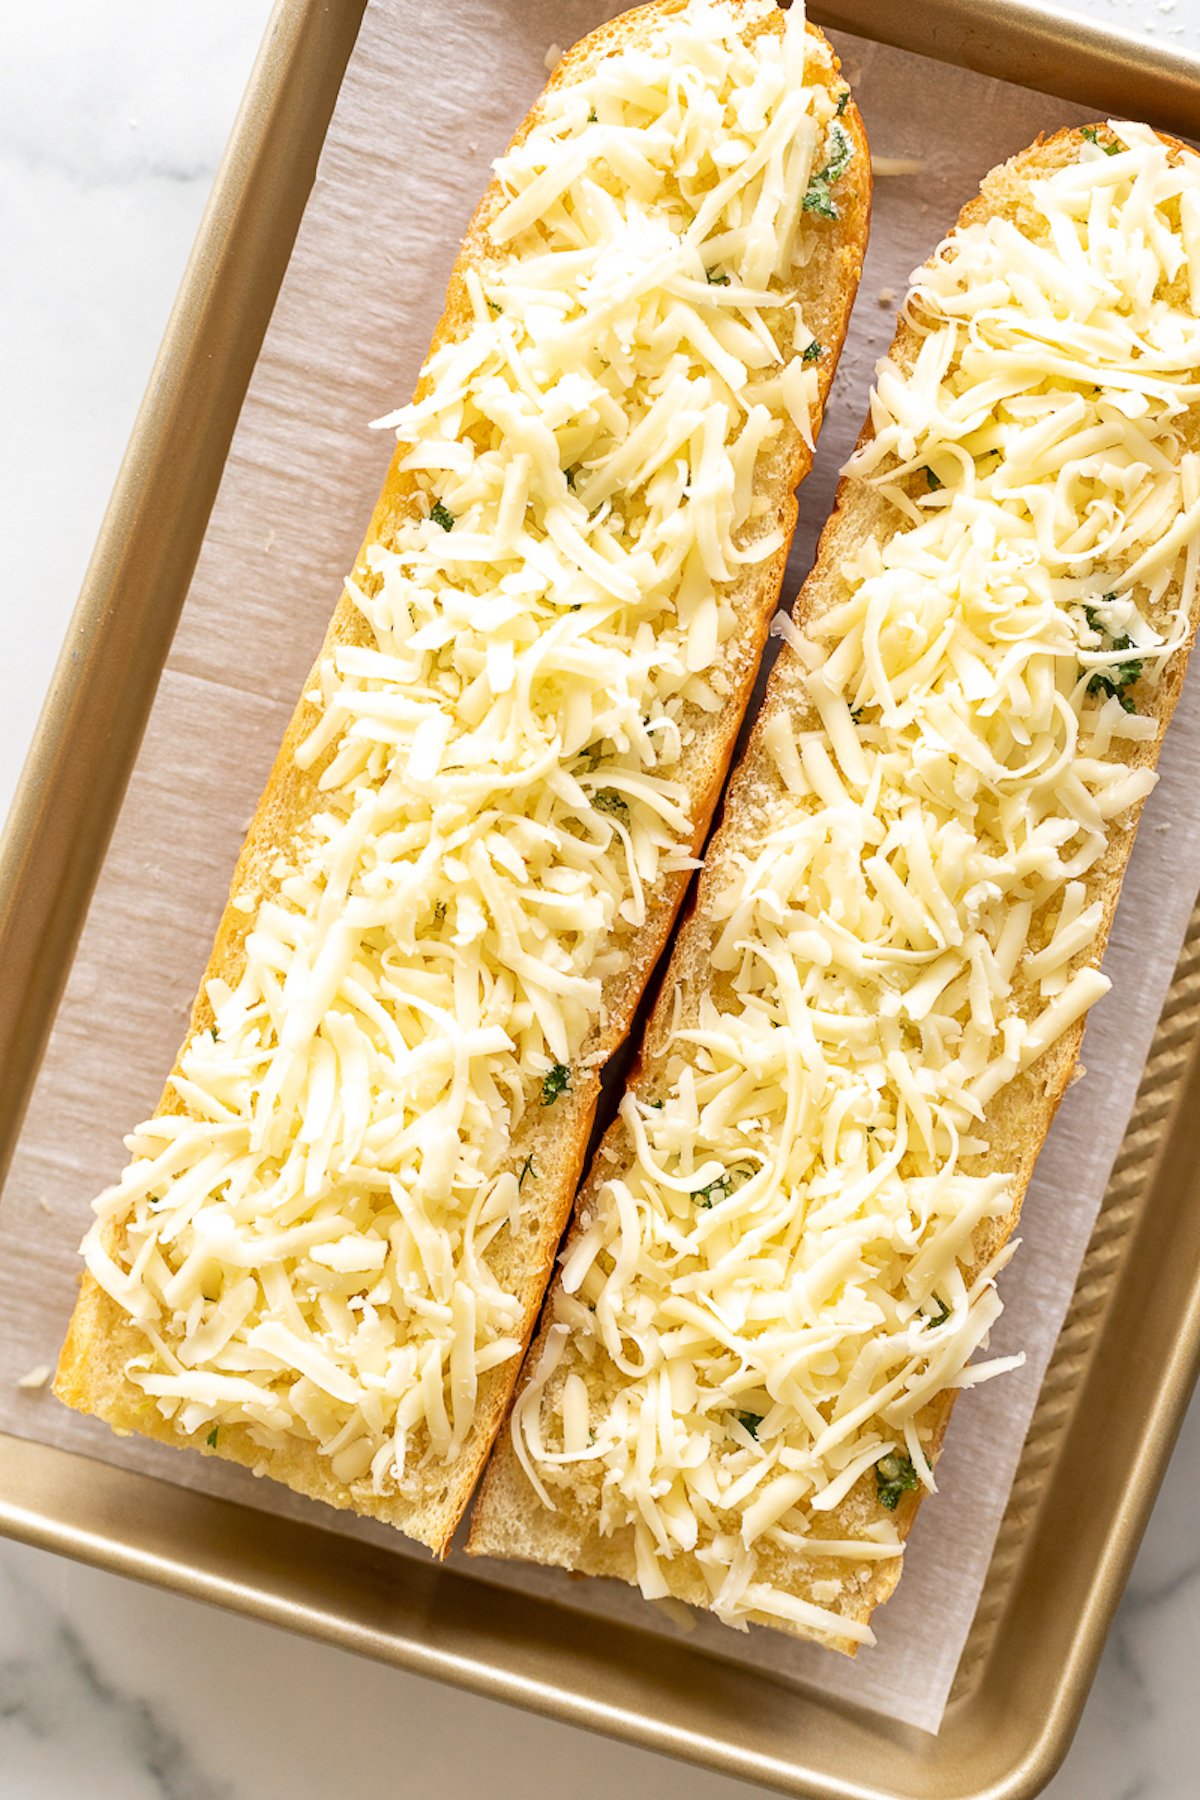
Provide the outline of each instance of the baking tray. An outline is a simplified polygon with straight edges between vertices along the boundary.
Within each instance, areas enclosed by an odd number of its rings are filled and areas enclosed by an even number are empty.
[[[814,1800],[996,1800],[1039,1793],[1067,1748],[1200,1363],[1200,908],[1196,911],[1070,1313],[1045,1382],[944,1724],[938,1738],[776,1684],[759,1673],[617,1623],[605,1623],[347,1538],[0,1433],[0,1531],[429,1675]],[[203,222],[60,659],[0,851],[0,1177],[8,1163],[198,553],[234,427],[304,207],[336,95],[362,16],[363,0],[278,0]],[[1200,61],[1018,0],[929,0],[914,10],[884,0],[813,7],[819,22],[1175,130],[1200,136]]]

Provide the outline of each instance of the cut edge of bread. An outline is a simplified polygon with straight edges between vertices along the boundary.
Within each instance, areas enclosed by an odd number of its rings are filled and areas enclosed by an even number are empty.
[[[474,1556],[527,1560],[637,1584],[631,1528],[602,1536],[592,1516],[572,1507],[568,1495],[555,1513],[548,1513],[532,1490],[506,1430],[498,1437],[473,1509],[466,1549]],[[775,712],[807,713],[799,659],[785,646],[773,671],[761,712],[723,801],[723,814],[627,1085],[636,1093],[653,1083],[655,1048],[666,1043],[676,989],[704,985],[705,908],[725,856],[739,846],[738,825],[755,816],[757,783],[768,762],[762,733]],[[1085,1023],[1081,1019],[988,1108],[993,1143],[1004,1146],[999,1165],[1013,1175],[1010,1212],[976,1234],[976,1258],[967,1280],[984,1268],[1013,1235],[1037,1157],[1077,1064]],[[860,478],[843,475],[813,563],[792,611],[800,631],[841,597],[839,569],[856,546],[895,516],[889,504]],[[956,230],[997,213],[1018,214],[1025,183],[1077,156],[1081,127],[1043,137],[990,172],[959,214]],[[839,1610],[850,1623],[864,1625],[900,1582],[904,1549],[926,1490],[919,1488],[901,1497],[892,1516],[902,1548],[894,1558],[869,1565]],[[1096,894],[1104,903],[1103,923],[1086,960],[1100,963],[1141,812],[1141,802],[1129,809],[1127,827],[1111,833]],[[1194,609],[1188,636],[1155,690],[1156,738],[1126,748],[1129,766],[1154,766],[1181,690],[1197,626]],[[576,1204],[564,1256],[603,1181],[606,1152],[620,1163],[628,1149],[623,1122],[617,1118],[603,1139]],[[847,1537],[882,1516],[868,1474],[827,1517],[834,1535]],[[680,1554],[661,1566],[673,1597],[711,1611],[710,1592],[693,1557]],[[936,1464],[958,1390],[948,1390],[932,1399],[921,1418],[929,1434],[929,1461]],[[858,1641],[763,1615],[757,1622],[855,1656]],[[911,367],[920,339],[901,313],[889,355],[900,367]],[[534,1371],[550,1325],[552,1289],[537,1337],[526,1358],[514,1402]],[[803,1581],[802,1560],[780,1556],[768,1576],[781,1585]],[[1196,154],[1178,140],[1159,134],[1173,157]],[[1192,417],[1193,447],[1200,448],[1200,418]],[[873,436],[869,412],[858,443]]]
[[[522,1356],[482,1377],[475,1419],[458,1460],[436,1466],[419,1499],[375,1493],[368,1481],[340,1483],[314,1443],[299,1440],[284,1450],[264,1451],[245,1426],[222,1424],[212,1445],[204,1432],[182,1434],[124,1372],[129,1359],[145,1350],[145,1338],[110,1296],[85,1272],[57,1369],[53,1390],[61,1402],[106,1421],[112,1428],[241,1464],[310,1497],[393,1525],[440,1556],[446,1554],[509,1407]],[[602,1067],[624,1040],[664,949],[692,877],[686,871],[665,878],[649,904],[646,923],[628,943],[630,965],[603,988],[606,1024],[589,1038],[586,1051],[601,1058],[556,1104],[554,1125],[536,1136],[539,1169],[554,1170],[533,1233],[512,1249],[514,1268],[498,1267],[499,1278],[513,1280],[523,1308],[522,1349],[527,1349],[581,1175],[599,1095]],[[693,855],[699,854],[720,795],[779,597],[797,513],[795,490],[811,470],[812,454],[791,425],[754,485],[773,505],[761,523],[779,525],[784,543],[770,559],[752,567],[733,594],[739,624],[721,662],[731,688],[724,706],[703,728],[680,776],[692,788]],[[229,894],[254,896],[250,914],[227,905],[194,1004],[184,1045],[213,1022],[206,987],[216,977],[236,986],[258,903],[275,889],[270,865],[313,810],[322,763],[302,774],[293,754],[316,722],[316,710],[302,698],[291,720],[234,871]],[[841,218],[829,226],[798,283],[807,325],[825,346],[812,422],[814,441],[846,333],[865,253],[871,198],[870,159],[861,119],[851,99],[842,118],[856,153],[839,189]],[[655,0],[604,25],[568,50],[512,141],[519,145],[541,118],[546,94],[587,74],[606,55],[652,37],[661,19],[683,9],[688,0]],[[506,197],[494,179],[471,220],[449,280],[446,304],[429,352],[454,338],[469,311],[465,275],[494,257],[485,228]],[[416,482],[399,468],[403,445],[396,450],[356,563],[356,579],[369,583],[363,560],[411,512]],[[784,13],[760,0],[717,0],[723,10],[745,20],[746,36],[783,29]],[[359,640],[361,616],[343,592],[314,668],[340,643]],[[817,58],[806,80],[840,87],[840,61],[812,23],[806,29]],[[156,1112],[180,1111],[171,1082],[180,1069],[177,1060]]]

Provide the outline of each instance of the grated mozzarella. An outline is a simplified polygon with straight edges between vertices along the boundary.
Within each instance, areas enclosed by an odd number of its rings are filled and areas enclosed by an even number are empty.
[[[949,1393],[1015,1366],[1020,1356],[971,1364],[1001,1311],[994,1284],[1023,1178],[1020,1112],[996,1110],[1016,1079],[1070,1031],[1109,986],[1097,963],[1113,849],[1156,778],[1144,758],[1162,672],[1190,636],[1200,550],[1200,464],[1188,418],[1200,397],[1200,333],[1189,283],[1200,176],[1143,126],[1116,123],[1117,152],[1077,139],[1062,165],[1029,181],[1019,214],[960,227],[917,275],[906,305],[911,353],[881,363],[871,401],[872,432],[847,470],[891,504],[887,525],[858,544],[824,613],[778,627],[787,642],[751,780],[754,808],[738,809],[712,855],[688,962],[704,983],[677,991],[673,1018],[630,1093],[566,1249],[543,1343],[511,1418],[514,1450],[541,1502],[626,1539],[645,1594],[694,1593],[697,1574],[726,1622],[777,1622],[844,1643],[873,1641],[859,1611],[871,1566],[902,1551],[887,1471],[932,1490],[934,1445]]]
[[[816,381],[779,382],[809,344],[793,285],[822,225],[801,215],[815,155],[835,109],[828,49],[806,49],[803,7],[744,42],[745,25],[774,7],[726,8],[692,0],[640,43],[549,90],[530,130],[495,166],[501,193],[465,281],[466,307],[425,365],[415,402],[389,415],[416,498],[347,584],[358,629],[323,655],[308,692],[309,727],[293,758],[319,794],[312,819],[278,850],[269,893],[236,893],[231,905],[251,919],[240,974],[207,985],[213,1024],[185,1044],[167,1108],[129,1137],[130,1166],[101,1200],[84,1248],[91,1274],[146,1337],[126,1374],[185,1433],[240,1425],[263,1452],[310,1444],[340,1481],[413,1498],[431,1466],[453,1462],[474,1427],[481,1380],[520,1356],[527,1303],[521,1248],[539,1213],[538,1133],[558,1095],[587,1087],[605,1026],[604,985],[629,969],[633,941],[664,878],[692,868],[696,827],[684,763],[730,688],[722,668],[738,625],[730,585],[778,550],[783,536],[754,494],[764,461],[811,437]]]

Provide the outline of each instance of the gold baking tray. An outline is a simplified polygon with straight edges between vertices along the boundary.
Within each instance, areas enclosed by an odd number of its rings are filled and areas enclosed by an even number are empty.
[[[0,1531],[382,1660],[812,1800],[1023,1800],[1040,1792],[1068,1746],[1200,1364],[1200,911],[1196,910],[1068,1319],[1045,1382],[944,1723],[937,1738],[774,1682],[766,1675],[617,1623],[604,1622],[355,1540],[0,1433]],[[244,395],[285,268],[363,9],[363,0],[278,0],[136,423],[0,849],[0,1179],[9,1160],[194,566]],[[929,0],[905,9],[888,0],[843,0],[811,9],[820,22],[1196,137],[1200,135],[1200,61],[1022,0]]]

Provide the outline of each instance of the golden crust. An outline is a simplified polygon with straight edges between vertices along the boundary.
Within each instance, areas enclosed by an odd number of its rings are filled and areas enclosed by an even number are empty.
[[[506,1433],[493,1452],[472,1517],[469,1553],[531,1559],[636,1583],[631,1531],[602,1539],[588,1514],[565,1501],[553,1516],[536,1504]],[[726,791],[722,815],[688,919],[682,928],[629,1083],[636,1091],[652,1079],[655,1050],[666,1038],[675,991],[701,991],[707,984],[706,902],[723,862],[772,790],[771,765],[761,740],[772,714],[808,712],[795,659],[781,657],[746,749]],[[1012,1210],[980,1236],[974,1273],[984,1267],[1013,1234],[1036,1160],[1077,1062],[1084,1026],[1082,1020],[987,1109],[993,1153],[987,1165],[1013,1170]],[[839,596],[839,569],[860,541],[888,525],[889,505],[861,481],[842,478],[814,560],[792,613],[801,630]],[[1078,128],[1043,138],[991,172],[960,214],[956,228],[1020,209],[1023,186],[1031,173],[1045,173],[1078,155]],[[1141,803],[1130,809],[1128,830],[1113,833],[1105,856],[1089,878],[1089,898],[1104,901],[1103,924],[1088,959],[1102,957],[1141,810]],[[1130,766],[1154,766],[1180,693],[1198,620],[1193,613],[1188,641],[1174,658],[1154,696],[1159,731],[1153,741],[1132,745],[1125,754]],[[902,1557],[875,1564],[841,1608],[848,1620],[864,1624],[900,1581]],[[867,1476],[827,1518],[829,1532],[846,1537],[880,1513]],[[600,1186],[605,1153],[625,1157],[624,1127],[618,1119],[605,1136],[577,1201],[572,1232]],[[666,1571],[679,1598],[707,1607],[709,1593],[692,1558],[676,1558]],[[921,1418],[931,1437],[931,1462],[939,1455],[957,1390],[935,1397]],[[889,355],[901,367],[911,366],[920,340],[901,315]],[[769,1577],[805,1598],[806,1572],[800,1561],[780,1559]],[[925,1490],[903,1495],[893,1516],[902,1542],[910,1532]],[[1185,427],[1191,448],[1200,448],[1200,419],[1194,415]],[[817,1639],[852,1656],[858,1648],[851,1639]],[[1176,139],[1158,135],[1174,156],[1195,154]],[[548,1317],[525,1365],[531,1369],[546,1335]],[[775,1627],[804,1637],[815,1634],[774,1619]],[[873,436],[869,415],[859,444]]]
[[[188,1437],[163,1420],[156,1407],[123,1373],[127,1360],[145,1348],[141,1333],[86,1273],[55,1376],[55,1392],[62,1401],[115,1427],[253,1467],[306,1495],[389,1522],[444,1556],[508,1408],[520,1360],[483,1377],[474,1425],[461,1456],[418,1501],[377,1495],[366,1482],[339,1483],[313,1444],[265,1454],[244,1427],[222,1426],[215,1450],[200,1433]],[[760,485],[783,531],[784,548],[756,570],[735,595],[739,624],[723,665],[731,687],[724,709],[711,720],[685,775],[693,789],[694,853],[701,847],[722,787],[780,590],[797,510],[794,490],[811,468],[811,456],[795,431]],[[524,1239],[499,1277],[515,1281],[524,1306],[523,1344],[528,1344],[582,1169],[600,1086],[599,1065],[556,1106],[554,1129],[538,1135],[538,1161],[546,1196],[535,1234]],[[870,201],[869,160],[861,120],[850,106],[844,121],[858,148],[858,179],[845,183],[849,203],[802,278],[806,320],[826,347],[814,424],[818,424],[846,332],[865,251]],[[303,773],[292,755],[315,723],[315,709],[301,699],[287,731],[234,872],[229,894],[271,895],[275,857],[313,811],[322,763]],[[630,944],[631,967],[603,990],[608,1024],[588,1045],[607,1056],[623,1042],[687,890],[687,874],[666,877],[652,901],[646,925]],[[651,35],[662,18],[683,8],[687,0],[657,0],[606,24],[565,53],[545,92],[582,76],[606,55]],[[445,308],[430,350],[454,338],[468,313],[465,273],[493,256],[485,228],[505,198],[494,181],[479,203],[450,276]],[[204,988],[215,977],[237,985],[253,916],[227,906],[194,1005],[185,1042],[213,1021]],[[368,583],[363,561],[368,545],[387,541],[411,509],[416,483],[398,467],[397,449],[359,554],[356,577]],[[344,594],[332,619],[317,665],[336,644],[360,641],[364,627],[359,613]],[[720,0],[736,17],[747,15],[746,36],[783,29],[783,14],[762,11],[756,0]],[[521,143],[540,118],[543,95],[517,132],[513,144]],[[839,65],[815,27],[808,34],[828,52],[827,81],[833,85]],[[180,1109],[169,1080],[157,1111]]]

